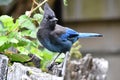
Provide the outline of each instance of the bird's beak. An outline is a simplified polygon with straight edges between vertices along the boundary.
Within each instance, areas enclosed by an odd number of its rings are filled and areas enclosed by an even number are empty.
[[[58,21],[58,19],[54,17],[55,18],[53,18],[49,21]]]

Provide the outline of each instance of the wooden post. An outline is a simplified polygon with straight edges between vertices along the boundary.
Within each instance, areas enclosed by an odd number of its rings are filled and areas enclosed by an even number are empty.
[[[0,54],[0,80],[6,80],[8,67],[8,58],[5,56]]]
[[[90,54],[88,54],[83,58],[82,58],[79,60],[70,60],[70,57],[67,61],[65,75],[64,80],[106,80],[107,73],[108,69],[108,61],[104,60],[106,59],[100,58],[102,59],[97,58],[93,58]]]

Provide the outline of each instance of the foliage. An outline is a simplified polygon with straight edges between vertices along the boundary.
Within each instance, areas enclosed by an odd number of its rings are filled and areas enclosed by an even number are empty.
[[[80,46],[80,41],[79,40],[75,42],[72,46],[70,52],[70,58],[74,59],[78,59],[78,61],[81,57],[82,59],[82,53],[80,52],[81,44]]]
[[[15,19],[7,15],[4,15],[0,16],[0,52],[3,53],[9,57],[12,62],[16,61],[23,62],[27,61],[31,58],[28,56],[26,56],[30,53],[34,54],[42,60],[41,64],[43,65],[42,67],[46,65],[45,63],[46,63],[52,59],[53,55],[53,54],[49,52],[45,49],[42,50],[38,49],[39,45],[40,45],[36,38],[36,34],[37,30],[35,23],[36,21],[37,23],[41,21],[42,17],[42,15],[37,13],[35,14],[31,18],[25,15],[21,15],[18,19],[14,20]]]
[[[36,33],[38,29],[37,27],[41,21],[43,16],[44,11],[42,9],[40,6],[44,4],[47,0],[45,0],[41,3],[39,4],[34,0],[33,1],[33,6],[32,6],[31,11],[26,11],[25,14],[22,15],[15,20],[13,17],[6,15],[4,15],[0,16],[0,53],[2,53],[9,57],[9,60],[12,62],[16,62],[14,61],[21,62],[25,62],[31,59],[28,55],[28,54],[32,54],[31,53],[35,55],[39,58],[41,59],[41,64],[42,66],[40,67],[44,69],[48,62],[49,63],[53,57],[54,54],[53,53],[48,51],[45,49],[41,48],[39,49],[40,44],[39,43],[37,39],[36,38]],[[67,5],[67,0],[64,0],[64,4]],[[60,62],[63,60],[59,59],[56,61]],[[39,10],[39,12],[34,12],[37,10]],[[35,5],[37,6],[35,8],[33,7]],[[63,57],[64,56],[60,57],[63,58]]]
[[[68,0],[63,0],[64,5],[67,6],[68,6]]]

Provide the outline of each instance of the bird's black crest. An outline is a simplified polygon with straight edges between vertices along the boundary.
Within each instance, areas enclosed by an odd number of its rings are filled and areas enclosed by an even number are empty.
[[[44,11],[45,13],[43,14],[48,15],[55,16],[55,14],[48,4],[49,3],[45,3],[44,7]]]

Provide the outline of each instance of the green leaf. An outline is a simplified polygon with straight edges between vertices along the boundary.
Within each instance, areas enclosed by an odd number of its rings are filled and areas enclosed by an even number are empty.
[[[4,45],[8,40],[7,36],[0,36],[0,46]]]
[[[25,30],[21,32],[21,35],[24,36],[29,36],[31,32],[31,30]]]
[[[13,26],[12,28],[11,26],[11,31],[15,31],[19,29],[19,23],[16,19],[16,21]]]
[[[42,21],[43,15],[41,14],[37,14],[39,13],[35,14],[33,17],[36,21],[37,19],[38,24],[39,23]]]
[[[0,15],[0,19],[3,23],[8,22],[13,22],[13,18],[7,15],[2,15],[1,17]]]
[[[46,66],[50,63],[54,56],[54,53],[51,52],[45,49],[41,52],[43,55],[44,56],[40,56],[44,59],[41,61],[42,68],[41,66],[42,69],[46,68]]]
[[[18,39],[12,38],[10,40],[11,43],[18,43],[20,41],[16,40]]]
[[[67,6],[68,6],[68,1],[67,0],[63,0],[64,5]]]
[[[17,62],[25,62],[31,59],[28,55],[20,54],[4,54],[8,57],[9,57],[10,60],[14,62],[16,61]]]
[[[9,32],[13,30],[15,28],[14,25],[13,18],[9,16],[5,15],[1,15],[3,16],[0,16],[0,21],[2,21],[4,25],[4,26]]]
[[[26,54],[26,55],[30,52],[26,49],[25,48],[24,46],[20,47],[17,47],[17,49],[20,53],[21,54]]]
[[[34,54],[42,60],[43,60],[42,55],[43,57],[43,53],[39,50],[38,49],[38,48],[33,47],[32,46],[30,51],[33,55]]]
[[[33,30],[25,30],[21,32],[22,36],[28,36],[32,38],[36,38],[37,29],[35,30],[31,31]]]
[[[31,19],[27,16],[25,15],[21,15],[23,16],[20,16],[18,20],[19,24],[21,27],[22,28],[26,28],[31,30],[35,30],[36,29],[34,24],[33,24]]]
[[[16,44],[19,46],[26,46],[30,43],[31,45],[35,45],[32,43],[35,43],[31,40],[30,40],[23,36],[24,34],[23,35],[20,31],[16,36],[16,39],[20,42]]]
[[[36,36],[37,30],[34,30],[33,32],[32,30],[29,36],[32,38],[36,38]]]
[[[18,32],[11,32],[7,35],[9,39],[14,38],[18,35]]]

